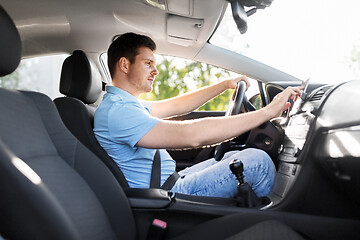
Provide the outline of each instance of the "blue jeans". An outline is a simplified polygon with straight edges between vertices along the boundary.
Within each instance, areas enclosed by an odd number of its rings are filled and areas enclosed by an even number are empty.
[[[179,172],[180,176],[181,176],[173,187],[171,191],[185,194],[216,197],[233,197],[236,195],[238,182],[235,176],[231,171],[228,164],[234,159],[238,159],[242,161],[244,165],[244,172],[245,180],[252,188],[256,194],[260,197],[268,195],[274,183],[275,173],[276,172],[275,167],[271,159],[264,151],[258,149],[250,148],[240,151],[232,151],[226,153],[221,161],[217,161],[213,158],[187,168]]]

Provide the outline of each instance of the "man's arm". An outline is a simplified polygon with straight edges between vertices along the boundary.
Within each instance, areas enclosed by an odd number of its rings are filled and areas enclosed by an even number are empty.
[[[228,89],[234,89],[239,81],[244,80],[248,88],[249,84],[246,75],[238,78],[226,80],[216,84],[198,89],[198,90],[169,99],[160,101],[156,101],[152,102],[151,114],[156,117],[161,118],[166,118],[174,116],[188,113],[198,108],[213,98],[217,96],[223,92]]]
[[[270,104],[261,110],[228,117],[223,117],[205,118],[197,120],[181,121],[183,122],[162,120],[158,123],[143,137],[139,141],[136,145],[141,147],[150,148],[163,148],[170,149],[193,148],[218,143],[238,136],[245,132],[250,130],[273,118],[278,116],[286,109],[290,106],[288,99],[291,98],[293,99],[301,94],[300,88],[294,87],[290,87],[285,90],[276,96]]]

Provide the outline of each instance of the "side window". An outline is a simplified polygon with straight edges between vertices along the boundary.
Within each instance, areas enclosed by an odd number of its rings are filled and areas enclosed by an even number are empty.
[[[167,99],[206,86],[219,82],[226,79],[238,77],[240,75],[221,68],[215,67],[207,64],[170,56],[156,55],[157,61],[157,67],[159,74],[156,78],[153,84],[153,91],[150,93],[144,94],[139,98],[146,100],[153,101]],[[200,111],[225,111],[233,91],[232,90],[228,90],[198,109]],[[258,92],[257,83],[255,80],[250,79],[251,85],[247,93],[249,98]],[[108,72],[107,65],[106,54],[101,54],[101,60],[104,71]]]
[[[189,60],[180,58],[160,55],[157,55],[157,67],[159,74],[156,78],[153,87],[154,87],[152,92],[144,95],[140,98],[147,100],[160,100],[170,98],[206,86],[231,78],[239,77],[240,75],[230,71],[204,63]],[[231,97],[233,90],[227,90],[198,109],[200,111],[225,111]],[[257,83],[255,80],[251,80],[251,91],[257,91]]]
[[[105,73],[107,83],[111,83],[111,78],[110,73],[108,68],[107,59],[107,53],[105,52],[101,54],[99,60],[100,60],[100,64],[104,73]]]
[[[61,71],[62,64],[65,59],[68,55],[64,54],[60,55],[46,56],[23,59],[18,67],[15,72],[7,76],[0,78],[0,87],[9,89],[24,90],[34,91],[41,92],[47,95],[52,99],[61,96],[59,90],[59,86]]]
[[[263,106],[262,100],[261,99],[260,94],[256,94],[252,96],[249,100],[254,106],[256,110],[258,110],[262,108]]]

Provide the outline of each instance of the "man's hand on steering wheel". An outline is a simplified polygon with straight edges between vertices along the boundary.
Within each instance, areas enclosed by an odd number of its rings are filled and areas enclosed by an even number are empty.
[[[250,85],[250,83],[246,75],[243,75],[241,76],[233,79],[225,80],[228,81],[228,89],[235,89],[237,86],[238,82],[242,81],[245,82],[246,86],[245,92],[246,91],[247,91]]]
[[[247,99],[245,95],[245,92],[249,86],[250,85],[248,80],[246,76],[242,76],[242,77],[229,80],[229,84],[235,85],[235,90],[230,100],[228,108],[225,116],[229,116],[239,114],[241,111],[241,106],[243,105],[245,109],[246,109],[249,104]],[[223,157],[226,151],[230,145],[230,141],[222,143],[216,148],[214,156],[215,160],[220,161]],[[255,109],[250,109],[253,110]]]

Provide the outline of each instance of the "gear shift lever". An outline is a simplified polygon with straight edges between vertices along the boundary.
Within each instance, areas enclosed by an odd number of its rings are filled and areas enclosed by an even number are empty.
[[[244,178],[243,169],[244,171],[243,164],[240,160],[236,159],[235,159],[230,162],[229,167],[232,172],[236,177],[239,182],[238,187],[238,192],[236,196],[235,197],[238,203],[237,205],[240,207],[246,207],[250,208],[260,206],[261,204],[261,199],[258,197],[256,195],[252,189],[247,182],[245,182]]]
[[[236,177],[239,182],[239,186],[240,185],[245,183],[243,172],[243,163],[239,160],[235,159],[231,161],[229,165],[231,171]]]

